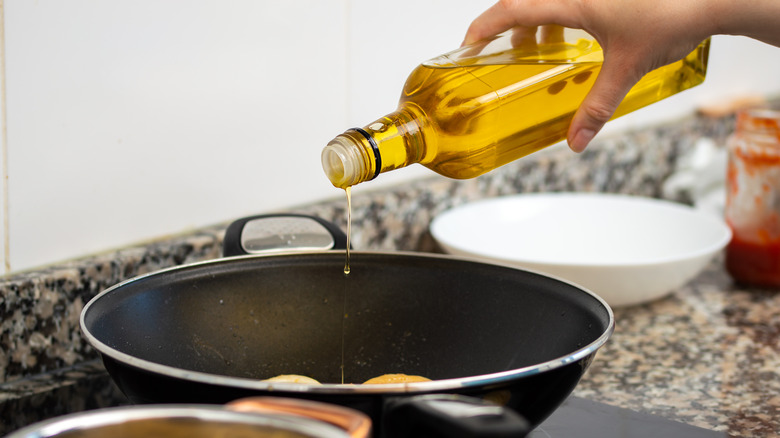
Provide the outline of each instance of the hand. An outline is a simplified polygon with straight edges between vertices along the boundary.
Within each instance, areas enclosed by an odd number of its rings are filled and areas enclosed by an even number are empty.
[[[630,89],[649,71],[682,59],[707,37],[715,33],[717,24],[705,3],[714,3],[722,0],[502,0],[474,20],[466,35],[464,44],[469,44],[517,26],[530,27],[552,24],[585,30],[596,39],[604,50],[604,64],[591,90],[574,116],[568,131],[567,138],[570,148],[577,152],[582,151],[613,114]]]

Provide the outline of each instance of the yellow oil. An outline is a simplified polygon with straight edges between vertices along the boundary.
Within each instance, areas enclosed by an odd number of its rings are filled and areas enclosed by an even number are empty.
[[[340,368],[341,380],[341,384],[345,384],[345,349],[346,337],[345,333],[346,329],[347,309],[348,288],[349,288],[348,278],[345,278],[343,296],[342,322],[341,331],[341,363]],[[345,192],[347,204],[347,235],[345,255],[344,276],[348,277],[351,271],[350,260],[352,210],[352,206],[351,197],[352,199],[351,187],[345,187]]]
[[[601,68],[603,59],[601,49],[594,40],[581,38],[570,42],[560,42],[535,46],[533,50],[520,51],[516,48],[481,56],[470,56],[468,50],[479,52],[480,48],[467,47],[422,64],[411,73],[404,87],[398,110],[362,128],[375,140],[381,155],[381,173],[418,162],[447,177],[461,179],[475,177],[540,149],[564,140],[573,115],[591,88]],[[614,117],[618,117],[702,83],[706,74],[709,45],[708,39],[682,60],[650,72],[627,94]],[[376,169],[366,140],[352,130],[341,136],[353,137],[352,143],[364,143],[367,171],[355,184],[372,178]],[[348,184],[337,184],[338,172],[326,169],[335,185],[341,188]]]
[[[351,227],[352,217],[351,210],[352,212],[351,199],[351,187],[346,187],[345,190],[347,205],[347,234],[345,256],[345,263],[343,271],[345,275],[349,275],[351,271],[350,263],[350,259],[351,231]]]

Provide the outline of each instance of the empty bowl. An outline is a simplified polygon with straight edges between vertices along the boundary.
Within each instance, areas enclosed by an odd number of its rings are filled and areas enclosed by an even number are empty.
[[[732,233],[723,220],[711,214],[675,202],[624,195],[573,193],[539,193],[487,199],[466,204],[441,213],[431,222],[431,234],[446,252],[537,271],[573,282],[596,293],[614,307],[633,305],[660,298],[676,290],[695,277],[730,240]]]

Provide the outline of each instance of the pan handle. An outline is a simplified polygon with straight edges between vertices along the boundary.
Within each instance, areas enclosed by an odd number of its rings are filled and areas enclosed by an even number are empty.
[[[237,220],[230,224],[226,231],[223,244],[223,256],[232,256],[254,254],[266,254],[290,251],[301,251],[346,249],[347,237],[343,231],[333,224],[325,220],[315,216],[296,214],[274,214],[247,217]]]
[[[325,403],[306,400],[275,397],[248,397],[231,402],[226,405],[229,409],[242,412],[267,413],[280,413],[318,420],[335,426],[346,431],[353,438],[368,438],[371,432],[371,421],[365,414],[349,408]]]
[[[530,424],[516,412],[508,408],[476,398],[452,394],[430,394],[410,397],[400,397],[389,402],[387,406],[384,418],[387,436],[397,438],[442,438],[446,437],[483,438],[525,437],[531,430]]]

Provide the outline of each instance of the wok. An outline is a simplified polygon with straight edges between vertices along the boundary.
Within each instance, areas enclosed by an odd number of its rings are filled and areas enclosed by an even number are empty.
[[[307,251],[231,257],[172,268],[132,279],[105,290],[84,306],[80,323],[87,340],[101,353],[106,368],[123,393],[134,403],[224,403],[247,396],[293,397],[338,404],[369,414],[378,434],[405,436],[395,424],[418,428],[430,423],[441,425],[460,410],[447,408],[447,403],[467,397],[510,408],[499,414],[514,421],[516,412],[532,427],[541,423],[570,393],[614,328],[613,312],[601,298],[575,285],[533,272],[448,256],[414,253],[352,252],[352,273],[343,275],[344,251]],[[387,373],[402,373],[429,377],[431,382],[383,385],[360,385],[364,380]],[[323,385],[262,382],[278,374],[302,374],[319,380]]]

